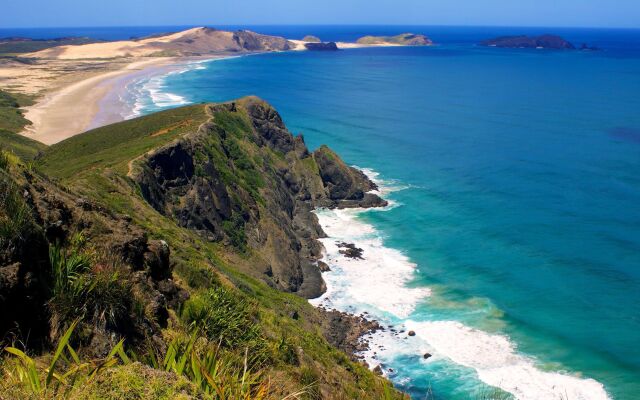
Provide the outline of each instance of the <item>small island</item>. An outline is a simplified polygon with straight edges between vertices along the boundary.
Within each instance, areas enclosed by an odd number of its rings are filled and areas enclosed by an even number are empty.
[[[546,49],[569,50],[574,50],[577,48],[571,43],[560,36],[545,34],[547,35],[533,36],[522,35],[516,36],[504,36],[487,40],[481,42],[480,45],[489,47],[510,48],[527,48]]]
[[[306,42],[310,42],[317,43],[322,41],[316,36],[310,35],[306,35],[302,40],[302,41]]]
[[[304,45],[307,50],[314,51],[335,51],[340,50],[335,42],[309,42],[304,44]]]
[[[366,36],[359,38],[356,42],[357,44],[368,45],[391,45],[414,46],[430,46],[434,44],[429,38],[422,34],[405,33],[394,36]]]

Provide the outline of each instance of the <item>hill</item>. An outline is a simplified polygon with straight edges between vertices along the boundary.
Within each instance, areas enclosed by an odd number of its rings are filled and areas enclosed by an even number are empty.
[[[415,46],[429,46],[434,43],[427,37],[421,34],[405,33],[394,36],[366,36],[359,38],[356,42],[357,44],[370,45],[392,45]]]
[[[23,54],[24,57],[51,59],[104,59],[122,57],[182,56],[197,56],[213,54],[249,52],[256,51],[281,51],[288,50],[294,47],[292,43],[281,37],[265,35],[245,30],[232,32],[203,27],[198,27],[175,33],[133,40],[118,41],[77,45],[67,45],[54,47],[31,53]]]
[[[315,309],[304,298],[324,290],[317,263],[320,246],[315,239],[323,234],[312,211],[316,207],[382,206],[385,201],[367,192],[376,186],[360,172],[348,166],[326,146],[311,153],[300,136],[292,136],[273,107],[254,97],[221,104],[193,105],[114,124],[78,135],[48,148],[33,167],[3,151],[0,166],[0,183],[4,188],[0,206],[0,305],[5,312],[0,318],[1,333],[9,343],[26,342],[29,356],[4,357],[5,371],[0,390],[11,398],[40,398],[45,386],[51,396],[54,389],[70,398],[284,398],[404,398],[383,378],[377,377],[348,352],[358,348],[357,336],[377,326],[358,317]],[[45,363],[50,366],[56,343],[63,357],[53,364],[59,378],[45,380]],[[17,377],[25,368],[33,371],[31,382],[39,381],[40,389]]]

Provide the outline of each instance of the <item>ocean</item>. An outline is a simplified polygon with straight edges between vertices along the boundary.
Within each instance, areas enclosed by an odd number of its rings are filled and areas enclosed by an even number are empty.
[[[326,234],[327,294],[311,302],[369,316],[382,322],[387,329],[370,337],[371,349],[364,355],[371,366],[380,364],[388,377],[415,399],[477,399],[492,393],[495,386],[519,399],[636,399],[640,397],[640,102],[640,31],[532,28],[373,26],[248,27],[253,30],[297,39],[311,33],[325,40],[351,40],[366,34],[425,33],[437,46],[353,49],[336,52],[292,52],[246,56],[184,65],[184,69],[132,83],[127,100],[131,117],[182,104],[228,100],[254,94],[275,105],[292,133],[302,134],[312,150],[324,143],[375,179],[391,206],[380,210],[317,210]],[[594,52],[482,48],[476,45],[480,40],[507,34],[537,34],[556,33],[579,45],[584,42],[602,48]],[[348,260],[338,253],[336,241],[348,241],[363,249],[364,260]]]

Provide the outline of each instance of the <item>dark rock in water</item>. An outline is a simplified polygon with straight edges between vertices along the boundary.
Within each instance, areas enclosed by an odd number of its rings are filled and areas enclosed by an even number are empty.
[[[383,373],[383,371],[380,365],[377,365],[373,370],[374,373],[378,375],[382,375]]]
[[[585,43],[584,43],[580,46],[580,50],[583,51],[596,51],[600,50],[598,47],[594,46],[590,46]]]
[[[308,35],[301,39],[305,42],[318,43],[322,41],[317,37],[312,35]]]
[[[428,358],[432,357],[432,354],[428,353],[425,353],[423,356],[424,359],[428,359]]]
[[[323,183],[329,195],[329,200],[326,204],[326,207],[333,208],[368,207],[383,207],[388,205],[387,201],[372,193],[366,193],[378,189],[377,185],[373,182],[361,171],[346,165],[335,152],[323,145],[313,153],[313,157],[318,166]],[[325,204],[317,204],[322,206]]]
[[[305,43],[305,47],[307,50],[314,51],[335,51],[339,50],[335,42],[322,42],[318,43],[313,42],[309,43]]]
[[[381,329],[377,321],[368,320],[364,318],[335,310],[326,311],[324,309],[321,313],[323,320],[321,321],[324,336],[329,343],[342,350],[356,359],[355,354],[369,349],[369,344],[360,338],[366,335],[373,333]]]
[[[331,271],[330,267],[324,262],[322,261],[318,261],[318,266],[321,272],[327,272]]]
[[[412,330],[408,332],[408,336],[411,336],[412,337],[416,335],[415,331],[412,331]]]
[[[481,42],[480,45],[489,47],[512,48],[530,48],[551,49],[574,50],[575,46],[561,37],[554,35],[529,36],[523,35],[518,36],[505,36],[487,40]]]
[[[362,257],[363,251],[363,249],[359,248],[358,248],[353,244],[343,242],[338,244],[338,247],[342,249],[338,252],[348,258],[361,259],[365,259]]]

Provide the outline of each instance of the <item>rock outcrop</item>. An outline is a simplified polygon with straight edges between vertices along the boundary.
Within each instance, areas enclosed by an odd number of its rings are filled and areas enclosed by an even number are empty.
[[[92,244],[91,252],[99,260],[94,267],[98,270],[110,269],[115,264],[126,278],[135,297],[127,300],[131,310],[124,310],[118,320],[93,329],[90,336],[84,339],[91,342],[98,353],[102,347],[96,344],[112,341],[112,333],[125,336],[134,342],[138,338],[151,337],[159,332],[167,323],[169,304],[176,308],[188,295],[172,281],[170,255],[170,249],[164,241],[148,239],[144,231],[131,223],[131,218],[125,215],[119,215],[61,188],[41,176],[16,168],[11,174],[0,171],[0,187],[3,193],[0,210],[0,218],[4,222],[10,219],[20,232],[3,236],[0,241],[0,307],[3,311],[0,315],[0,341],[14,335],[32,340],[34,345],[44,343],[50,335],[53,340],[58,334],[47,304],[51,296],[52,281],[51,248],[69,244],[77,240],[78,235]],[[145,308],[143,315],[133,318],[134,301]],[[20,212],[19,218],[7,216],[7,212]],[[98,323],[87,316],[87,323]],[[14,196],[8,202],[6,196]]]
[[[314,51],[337,51],[339,50],[337,44],[334,42],[322,42],[314,43],[316,42],[312,42],[308,43],[305,43],[305,47],[307,50]]]
[[[569,50],[574,50],[575,46],[561,37],[554,35],[549,35],[531,36],[521,35],[519,36],[505,36],[483,41],[479,44],[483,46],[506,48],[533,48],[546,49]]]
[[[261,100],[251,97],[232,102],[208,106],[212,119],[198,131],[150,153],[140,160],[131,175],[140,188],[143,196],[157,211],[176,220],[179,225],[196,231],[205,238],[259,254],[263,264],[255,265],[253,272],[276,288],[306,297],[318,297],[325,289],[317,262],[321,255],[321,244],[316,240],[324,235],[312,210],[317,207],[374,207],[387,205],[384,200],[370,192],[377,187],[362,172],[345,164],[337,155],[325,146],[312,153],[307,149],[302,136],[295,137],[288,131],[276,110]]]

